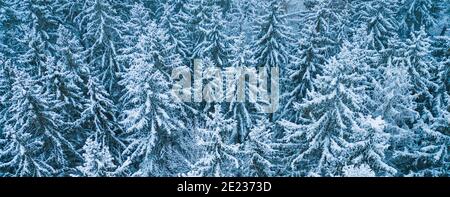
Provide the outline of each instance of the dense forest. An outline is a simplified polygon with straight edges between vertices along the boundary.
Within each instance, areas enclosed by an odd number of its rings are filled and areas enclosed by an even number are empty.
[[[450,166],[450,0],[163,0],[0,0],[0,177],[94,176],[219,176],[224,177],[257,176],[450,176]],[[277,65],[280,70],[280,107],[275,113],[260,113],[260,102],[177,102],[171,91],[175,82],[171,75],[172,69],[185,66],[193,70],[194,59],[201,59],[221,68],[238,67],[270,68]]]

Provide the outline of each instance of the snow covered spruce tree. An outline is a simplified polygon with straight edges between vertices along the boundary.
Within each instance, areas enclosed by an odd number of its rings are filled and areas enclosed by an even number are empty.
[[[382,50],[387,48],[389,38],[393,37],[397,32],[397,20],[395,19],[395,15],[397,12],[397,2],[393,0],[376,0],[366,1],[356,1],[354,6],[355,12],[352,17],[354,17],[362,21],[364,27],[366,28],[367,36],[368,49],[375,50]]]
[[[246,43],[244,34],[242,33],[239,37],[235,38],[232,49],[232,58],[230,61],[231,67],[228,67],[232,72],[233,79],[227,79],[231,87],[226,89],[226,95],[231,95],[232,99],[227,104],[226,116],[231,118],[236,121],[236,126],[231,135],[231,140],[235,143],[241,143],[245,141],[251,128],[254,123],[254,119],[256,116],[257,103],[248,101],[241,101],[236,95],[240,94],[241,88],[245,88],[246,93],[244,91],[245,98],[250,98],[249,95],[250,91],[257,89],[257,85],[245,80],[247,74],[245,69],[250,68],[254,63],[250,49],[249,44]]]
[[[6,99],[10,96],[7,94],[12,94],[11,89],[13,81],[12,71],[14,67],[13,68],[14,65],[11,60],[5,58],[1,52],[0,54],[0,94],[1,96],[6,98],[1,98],[0,101],[0,107],[2,103],[6,101]]]
[[[36,31],[38,31],[34,26],[26,31],[24,42],[26,42],[27,47],[25,48],[26,52],[20,55],[18,60],[27,71],[29,73],[34,77],[38,78],[43,77],[47,69],[47,64],[46,66],[47,59],[53,54],[49,50],[48,46],[46,46],[47,41],[44,40],[42,36]]]
[[[438,110],[440,111],[436,113],[436,119],[431,127],[435,130],[447,135],[448,137],[449,133],[450,125],[450,97],[448,93],[443,92],[442,94],[441,92],[435,102],[436,109],[434,110]]]
[[[432,170],[427,169],[424,173],[418,175],[423,175],[444,176],[448,175],[449,168],[450,164],[450,151],[448,146],[450,143],[450,76],[450,60],[448,59],[445,61],[440,63],[441,66],[439,70],[439,87],[435,96],[433,107],[434,120],[431,126],[430,125],[430,130],[435,132],[427,132],[429,141],[430,140],[428,144],[435,145],[440,145],[442,152],[442,158],[435,163],[438,165],[434,165]]]
[[[386,131],[392,135],[390,142],[390,147],[388,150],[391,156],[389,160],[395,167],[398,171],[399,175],[422,176],[441,176],[448,162],[447,150],[448,136],[438,130],[432,126],[442,123],[442,111],[436,110],[435,101],[436,101],[435,92],[440,91],[438,86],[435,82],[436,77],[433,73],[437,70],[435,66],[436,63],[430,54],[429,45],[429,40],[426,35],[426,33],[423,29],[413,34],[411,39],[407,39],[404,43],[399,43],[397,51],[386,70],[385,76],[384,89],[380,94],[387,95],[384,100],[380,101],[380,106],[376,113],[380,114],[386,121]]]
[[[188,64],[191,51],[188,51],[188,45],[189,41],[188,38],[190,30],[186,29],[187,25],[182,17],[182,10],[184,3],[178,0],[171,0],[163,5],[163,11],[162,15],[160,19],[159,26],[166,29],[168,33],[170,43],[173,43],[174,47],[174,51],[178,54],[184,63]]]
[[[79,131],[81,136],[79,140],[89,139],[94,141],[99,144],[102,150],[109,150],[113,159],[114,164],[120,163],[121,153],[124,150],[125,146],[119,136],[123,132],[118,122],[116,115],[117,109],[102,83],[100,83],[97,77],[88,70],[87,77],[88,75],[87,85],[86,102],[79,118],[73,125],[80,125]]]
[[[239,149],[238,145],[229,144],[226,136],[229,136],[231,131],[235,127],[235,122],[231,119],[226,119],[222,113],[220,105],[214,105],[214,112],[211,112],[207,119],[205,127],[200,129],[201,137],[200,135],[198,144],[203,147],[205,151],[203,156],[194,164],[191,171],[187,173],[187,176],[217,177],[221,177],[225,176],[228,177],[237,175],[240,164],[237,155],[239,153]]]
[[[274,138],[272,128],[270,123],[267,118],[263,118],[256,120],[256,124],[254,124],[250,131],[248,135],[248,139],[243,143],[241,152],[239,153],[243,156],[240,157],[241,163],[240,168],[241,172],[240,175],[250,177],[261,177],[276,176],[276,165],[274,160],[277,155],[277,152],[274,147],[275,143],[272,142]]]
[[[19,56],[19,60],[26,67],[29,74],[34,77],[42,77],[46,71],[46,67],[45,63],[48,57],[52,56],[54,49],[54,45],[55,37],[53,33],[57,27],[57,21],[52,16],[53,14],[51,4],[47,1],[37,1],[28,0],[17,2],[16,6],[18,17],[22,18],[24,24],[22,29],[26,38],[21,41],[24,45],[22,49],[23,53]]]
[[[379,107],[375,110],[374,114],[382,117],[385,122],[384,127],[385,131],[393,135],[406,136],[405,133],[408,133],[413,126],[414,122],[419,118],[419,113],[415,111],[416,105],[414,98],[411,94],[412,85],[410,83],[407,68],[403,65],[391,65],[386,70],[384,79],[381,85],[382,89],[376,91],[380,95],[384,95],[379,102],[380,103]],[[400,141],[393,141],[394,146],[402,144]]]
[[[248,37],[252,35],[252,28],[247,28],[252,26],[254,22],[255,17],[257,16],[257,12],[262,10],[258,9],[260,5],[258,1],[252,0],[248,0],[246,1],[234,1],[233,4],[233,10],[232,8],[230,19],[231,17],[231,24],[230,24],[233,28],[234,31],[240,34],[243,33],[247,37],[248,35]]]
[[[364,117],[361,121],[362,130],[357,130],[354,138],[358,140],[353,148],[353,152],[351,157],[351,162],[346,165],[352,164],[350,165],[355,166],[362,166],[366,165],[376,176],[396,176],[397,171],[388,161],[385,153],[389,147],[390,138],[391,134],[384,131],[385,123],[381,117],[373,118],[370,116],[367,117]]]
[[[254,45],[253,57],[256,67],[264,67],[268,76],[268,79],[271,79],[271,67],[279,67],[281,73],[289,64],[292,57],[293,38],[292,31],[285,15],[286,11],[282,5],[283,1],[272,0],[266,4],[264,8],[265,13],[263,15],[257,16],[254,28]],[[268,115],[271,122],[275,119],[274,113]],[[271,93],[272,89],[267,91]]]
[[[150,10],[145,7],[141,2],[140,4],[134,4],[130,11],[130,18],[125,24],[127,30],[123,36],[123,40],[124,46],[120,50],[120,54],[117,58],[121,64],[127,68],[131,65],[128,64],[132,61],[133,56],[132,56],[135,51],[141,50],[133,47],[139,42],[139,37],[145,32],[147,27],[151,24],[152,20],[150,16]]]
[[[113,176],[116,166],[114,163],[114,159],[111,155],[109,151],[107,146],[103,146],[95,140],[88,138],[85,145],[83,147],[83,158],[84,162],[82,166],[76,167],[81,173],[82,176],[93,177],[102,177]],[[77,174],[72,176],[78,176]]]
[[[66,171],[73,167],[73,163],[68,162],[72,159],[80,158],[76,150],[69,141],[65,138],[64,133],[60,130],[62,121],[61,116],[53,111],[51,97],[45,92],[44,87],[40,85],[27,74],[16,69],[14,72],[15,77],[12,91],[15,93],[10,100],[10,105],[7,111],[9,115],[5,123],[5,130],[2,134],[2,150],[0,155],[1,163],[0,167],[6,176],[51,176],[64,175]]]
[[[231,38],[226,34],[225,23],[226,22],[222,15],[220,7],[216,6],[212,6],[210,10],[211,18],[207,21],[200,27],[200,31],[202,31],[202,40],[199,41],[194,49],[194,56],[198,58],[203,58],[208,57],[214,64],[214,66],[221,67],[227,66],[229,61],[230,53]]]
[[[117,84],[119,80],[119,73],[123,71],[123,65],[119,64],[117,60],[118,51],[121,47],[124,24],[120,17],[109,1],[105,0],[86,0],[83,7],[83,10],[76,18],[81,34],[83,44],[86,48],[87,61],[92,70],[92,72],[99,76],[99,80],[102,82],[106,89],[111,95],[112,99],[116,100],[120,93],[120,89]]]
[[[270,72],[270,67],[280,66],[281,67],[286,67],[290,60],[292,47],[294,41],[292,37],[292,31],[287,23],[286,12],[283,7],[281,1],[271,0],[266,7],[265,14],[256,18],[256,24],[254,28],[255,36],[254,53],[254,57],[257,66],[264,67]]]
[[[448,176],[449,155],[448,152],[449,136],[427,125],[420,121],[408,132],[404,133],[402,135],[394,136],[398,144],[390,143],[396,146],[392,153],[393,153],[390,160],[396,168],[401,176]]]
[[[58,29],[58,38],[55,46],[56,52],[57,50],[55,64],[50,65],[46,81],[48,90],[55,96],[56,106],[60,114],[64,117],[65,121],[70,122],[76,121],[79,117],[84,108],[86,101],[85,95],[86,89],[87,76],[86,76],[88,69],[83,57],[82,47],[77,39],[67,28],[60,26]]]
[[[183,167],[189,159],[186,149],[190,146],[184,138],[189,137],[189,131],[185,129],[182,105],[171,93],[170,85],[171,81],[170,77],[168,73],[171,67],[179,66],[180,62],[178,57],[174,52],[168,36],[166,30],[158,27],[155,23],[151,22],[139,36],[136,45],[132,47],[135,51],[130,54],[130,67],[126,70],[120,83],[125,87],[125,93],[121,100],[124,109],[124,113],[121,122],[125,129],[128,143],[128,147],[123,152],[124,162],[117,172],[133,176],[166,176],[173,175],[173,173],[183,171]]]
[[[450,137],[448,133],[448,120],[449,115],[448,110],[448,104],[442,105],[435,101],[436,107],[444,107],[444,109],[435,112],[432,121],[426,124],[421,118],[418,117],[413,127],[408,131],[395,136],[395,141],[391,143],[394,148],[391,161],[394,163],[401,173],[401,175],[410,176],[447,176],[449,163],[450,160],[448,152],[449,151],[448,144],[450,144]]]
[[[435,119],[432,128],[448,135],[450,134],[449,130],[450,128],[450,91],[450,51],[447,49],[450,48],[450,36],[439,36],[434,42],[433,50],[433,55],[436,59],[438,63],[439,67],[438,72],[438,80],[435,82],[438,84],[438,88],[434,96],[433,112]]]
[[[198,45],[200,43],[205,39],[205,32],[201,29],[207,24],[211,17],[211,9],[214,3],[212,1],[198,0],[188,0],[184,5],[180,13],[180,22],[182,22],[184,28],[188,30],[189,34],[188,35],[188,41],[187,46],[188,44],[189,50],[187,51],[193,51]],[[196,54],[191,54],[191,58],[197,58]]]
[[[427,30],[436,24],[436,19],[438,12],[439,8],[437,4],[439,1],[431,0],[405,0],[401,5],[400,9],[398,13],[400,20],[400,34],[404,37],[410,37],[412,32],[418,31],[424,26]]]
[[[437,69],[435,60],[431,55],[430,44],[431,46],[431,41],[423,27],[420,30],[413,33],[410,39],[407,39],[400,50],[402,51],[404,64],[407,66],[410,79],[413,86],[411,92],[414,97],[417,104],[417,110],[421,115],[421,119],[426,122],[431,121],[432,117],[433,93],[437,90],[437,85],[433,80],[437,77],[434,73]]]
[[[335,59],[334,56],[324,68],[324,73],[315,80],[318,89],[309,93],[305,102],[295,104],[296,109],[301,111],[303,115],[301,124],[297,124],[284,120],[279,122],[284,128],[286,133],[282,140],[285,142],[281,149],[286,156],[283,160],[286,169],[282,169],[282,173],[292,176],[303,176],[307,175],[312,176],[338,176],[342,175],[342,169],[345,165],[350,163],[352,158],[357,150],[361,149],[362,143],[357,143],[362,140],[356,136],[363,135],[370,132],[362,124],[364,116],[363,112],[365,107],[364,104],[365,99],[364,90],[366,87],[363,82],[367,79],[357,70],[363,70],[367,65],[358,63],[358,57],[354,50],[344,48]],[[377,148],[377,146],[371,146],[371,148]]]
[[[133,63],[135,58],[151,61],[161,70],[162,74],[168,76],[171,71],[171,69],[181,65],[181,57],[177,53],[175,44],[171,38],[168,30],[163,27],[163,25],[157,25],[150,17],[146,8],[141,4],[135,4],[132,9],[132,15],[127,25],[131,32],[129,35],[124,36],[126,43],[120,51],[123,54],[118,57],[131,67],[130,63]]]
[[[19,3],[17,3],[21,1],[15,0],[5,0],[0,3],[0,53],[2,53],[7,57],[13,59],[17,58],[19,51],[23,45],[17,38],[22,37],[24,34],[20,27],[22,23],[23,17],[19,16],[20,12],[17,12],[19,7]]]
[[[301,31],[298,39],[294,46],[296,48],[293,53],[296,55],[286,69],[283,79],[285,82],[286,91],[283,95],[284,105],[280,116],[284,119],[295,122],[300,119],[301,115],[298,110],[295,110],[293,106],[295,102],[302,102],[302,99],[306,98],[307,93],[314,90],[314,81],[317,75],[321,75],[326,60],[335,54],[338,48],[338,44],[331,34],[334,28],[331,21],[338,21],[339,15],[335,14],[335,10],[331,9],[328,1],[319,1],[321,2],[310,1],[315,3],[311,6],[307,7],[304,17],[301,18]]]
[[[12,87],[14,82],[14,78],[12,70],[13,70],[13,65],[10,60],[6,60],[0,52],[0,107],[0,135],[2,134],[5,127],[5,123],[7,120],[9,115],[7,112],[7,110],[10,105],[10,100],[13,95]]]
[[[450,124],[446,124],[450,119],[446,117],[450,111],[450,51],[448,50],[450,46],[450,36],[436,36],[432,46],[433,52],[433,56],[436,60],[439,68],[437,72],[438,79],[436,83],[438,84],[438,88],[434,96],[433,113],[437,119],[434,124],[434,128],[441,131],[447,129],[447,134],[449,134],[448,130],[450,125]]]

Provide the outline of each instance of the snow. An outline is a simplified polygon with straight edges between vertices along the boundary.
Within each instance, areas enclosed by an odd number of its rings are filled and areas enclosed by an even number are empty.
[[[375,174],[366,163],[362,165],[358,166],[350,165],[352,166],[345,166],[343,169],[345,178],[346,177],[375,177]]]
[[[378,131],[380,131],[384,130],[385,126],[385,121],[380,117],[373,118],[369,117],[370,118],[366,119],[366,123],[367,123],[373,128]]]

